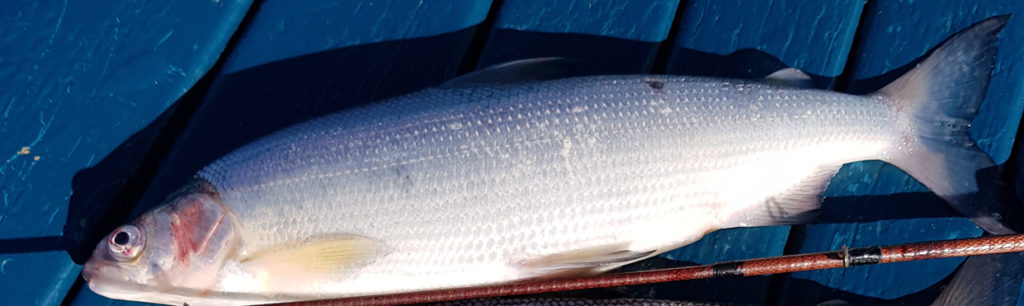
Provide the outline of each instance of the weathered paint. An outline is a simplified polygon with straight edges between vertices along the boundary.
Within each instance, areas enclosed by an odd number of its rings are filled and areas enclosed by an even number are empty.
[[[635,1],[612,1],[586,0],[582,1],[505,1],[494,25],[495,28],[522,31],[532,31],[552,33],[567,33],[584,34],[656,43],[667,39],[679,1],[675,0]]]
[[[789,67],[795,67],[813,75],[834,77],[843,72],[863,6],[863,0],[800,1],[778,0],[689,0],[683,9],[676,43],[679,47],[722,55],[727,55],[743,49],[755,49],[772,55]]]
[[[490,1],[456,0],[452,1],[316,1],[299,4],[292,1],[262,1],[259,8],[260,16],[275,15],[272,20],[266,17],[257,17],[246,31],[260,35],[245,35],[243,45],[262,46],[262,48],[237,48],[225,66],[225,73],[230,73],[275,61],[322,51],[360,45],[403,39],[419,38],[453,32],[468,28],[484,20],[491,5]]]

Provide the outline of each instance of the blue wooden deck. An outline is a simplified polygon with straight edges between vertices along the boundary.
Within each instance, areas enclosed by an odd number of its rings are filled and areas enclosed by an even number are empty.
[[[0,285],[5,291],[3,305],[120,305],[137,303],[107,300],[82,286],[79,269],[100,236],[131,217],[153,206],[202,166],[225,153],[269,132],[316,116],[435,85],[475,68],[527,57],[561,56],[580,60],[580,74],[639,73],[647,72],[757,78],[783,67],[795,67],[813,75],[818,87],[859,93],[876,88],[895,77],[890,72],[906,66],[952,34],[988,16],[1014,14],[1000,38],[997,63],[986,101],[970,132],[999,164],[1018,157],[1013,146],[1024,104],[1024,18],[1024,1],[883,1],[829,0],[810,3],[796,0],[502,1],[295,1],[273,0],[169,1],[157,4],[115,0],[98,5],[55,1],[9,3],[0,15],[0,115],[0,199]],[[876,161],[847,165],[831,183],[821,217],[815,224],[726,230],[639,266],[655,267],[837,249],[843,245],[859,246],[978,236],[983,232],[896,168]],[[934,299],[963,258],[750,278],[700,281],[631,288],[630,296],[751,304],[812,305],[837,297],[857,304],[922,304]]]

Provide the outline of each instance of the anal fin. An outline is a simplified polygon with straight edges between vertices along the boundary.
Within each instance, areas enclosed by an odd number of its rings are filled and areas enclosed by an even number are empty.
[[[774,195],[764,199],[762,203],[753,208],[739,212],[725,222],[723,228],[738,227],[767,226],[797,224],[806,222],[817,216],[816,212],[821,205],[821,194],[826,188],[830,180],[840,170],[839,166],[833,167],[829,166],[819,168],[796,184],[779,194]]]
[[[628,249],[626,244],[617,244],[617,245],[594,247],[556,254],[521,261],[517,264],[523,268],[529,270],[538,277],[547,278],[577,276],[590,275],[606,271],[651,256],[657,250],[636,251]]]

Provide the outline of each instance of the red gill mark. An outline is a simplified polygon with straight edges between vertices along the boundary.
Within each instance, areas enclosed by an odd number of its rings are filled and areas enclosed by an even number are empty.
[[[194,201],[188,201],[184,204],[174,203],[170,215],[170,223],[176,248],[176,259],[180,262],[185,262],[189,255],[197,253],[201,248],[201,246],[195,237],[196,231],[198,224],[197,220],[201,214],[201,208],[194,204]]]
[[[185,242],[191,234],[191,230],[188,224],[184,224],[179,216],[172,213],[170,216],[170,225],[172,233],[173,242],[176,249],[175,258],[179,262],[184,263],[188,255],[191,251],[190,243]]]

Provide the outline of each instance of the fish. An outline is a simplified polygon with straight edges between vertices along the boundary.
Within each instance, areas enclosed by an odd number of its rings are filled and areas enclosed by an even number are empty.
[[[91,291],[110,298],[168,304],[211,305],[269,303],[421,291],[600,273],[692,243],[711,231],[725,228],[793,224],[807,221],[821,204],[819,195],[842,164],[865,160],[881,160],[899,167],[991,233],[1010,232],[995,214],[981,213],[990,207],[966,199],[979,191],[977,172],[994,166],[994,161],[981,150],[966,132],[984,99],[996,53],[995,43],[1009,16],[996,16],[951,36],[915,67],[874,94],[856,95],[763,81],[664,75],[620,75],[534,78],[548,60],[529,60],[483,69],[439,86],[315,119],[270,134],[232,152],[206,166],[161,205],[113,231],[98,244],[81,272]]]

